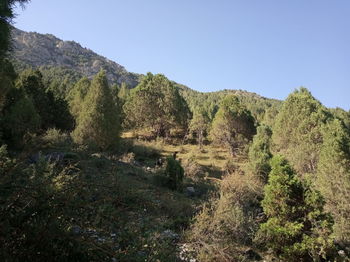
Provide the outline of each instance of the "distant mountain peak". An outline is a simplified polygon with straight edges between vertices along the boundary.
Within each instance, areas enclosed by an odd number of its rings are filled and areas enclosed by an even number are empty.
[[[51,34],[42,34],[34,32],[26,32],[13,27],[12,33],[13,41],[13,47],[12,58],[20,62],[20,63],[34,67],[47,66],[51,66],[64,67],[75,71],[90,78],[102,69],[106,71],[108,79],[112,83],[120,83],[125,82],[128,86],[133,87],[137,85],[141,75],[129,72],[122,66],[98,54],[87,48],[83,47],[78,43],[74,41],[64,41]]]

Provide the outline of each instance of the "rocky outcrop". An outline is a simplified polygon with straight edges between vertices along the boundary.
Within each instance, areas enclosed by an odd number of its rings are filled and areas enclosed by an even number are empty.
[[[92,77],[102,69],[104,69],[111,84],[125,82],[130,88],[134,87],[138,84],[140,76],[139,74],[129,72],[122,66],[104,57],[97,54],[91,50],[83,47],[80,44],[73,41],[63,41],[50,34],[41,34],[33,32],[25,32],[14,27],[12,31],[13,45],[13,49],[11,53],[14,60],[16,60],[23,64],[34,67],[47,66],[62,67],[73,70],[88,77]]]

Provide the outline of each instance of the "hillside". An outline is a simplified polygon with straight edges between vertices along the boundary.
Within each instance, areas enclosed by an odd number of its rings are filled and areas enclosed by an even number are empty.
[[[120,83],[124,82],[132,87],[136,86],[139,80],[139,74],[129,72],[122,66],[104,57],[97,54],[91,50],[83,47],[80,44],[73,41],[64,41],[50,34],[41,34],[33,32],[25,32],[14,27],[12,32],[13,42],[13,46],[12,57],[24,65],[28,65],[34,67],[61,67],[72,70],[79,74],[91,77],[100,71],[101,67],[107,72],[107,76],[110,82],[115,83],[115,82]]]
[[[122,66],[99,55],[75,42],[61,40],[52,35],[29,33],[14,29],[12,50],[0,42],[0,253],[1,261],[47,261],[178,262],[240,262],[273,261],[298,262],[325,261],[344,262],[350,260],[350,114],[340,108],[328,109],[317,100],[308,89],[302,87],[290,94],[285,101],[266,98],[254,93],[238,89],[213,92],[199,92],[169,79],[165,75],[148,73],[144,75],[129,72]],[[218,78],[224,75],[210,75]]]
[[[129,88],[135,87],[139,82],[143,75],[129,72],[122,66],[117,63],[97,54],[91,50],[83,47],[80,44],[73,41],[64,41],[50,34],[42,34],[34,32],[27,32],[14,28],[12,33],[13,41],[13,49],[11,54],[15,65],[19,71],[29,66],[40,69],[43,75],[43,79],[46,85],[56,94],[64,98],[76,81],[83,76],[91,78],[102,68],[106,71],[108,80],[112,84],[125,82]],[[221,99],[228,94],[234,94],[240,97],[242,101],[259,121],[264,119],[264,116],[267,109],[272,107],[275,114],[280,104],[280,100],[271,99],[263,97],[257,94],[241,90],[225,90],[214,92],[205,93],[196,91],[184,85],[174,82],[189,105],[192,111],[199,107],[206,107],[210,110],[209,114],[212,118],[216,112]]]

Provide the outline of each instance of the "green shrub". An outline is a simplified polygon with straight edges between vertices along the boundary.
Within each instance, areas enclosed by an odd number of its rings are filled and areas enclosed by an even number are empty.
[[[46,146],[50,148],[69,148],[72,143],[72,141],[69,135],[70,134],[65,133],[60,130],[53,128],[52,129],[48,129],[44,135],[43,135],[42,139]]]
[[[169,179],[169,187],[172,189],[176,190],[181,188],[184,175],[184,170],[179,162],[180,161],[178,161],[171,157],[168,157],[167,159],[165,173]]]
[[[260,229],[257,235],[258,242],[267,247],[272,249],[275,255],[285,261],[314,261],[329,260],[328,256],[333,247],[332,230],[333,222],[329,214],[323,211],[324,201],[321,195],[318,191],[313,190],[309,184],[303,181],[299,180],[293,170],[282,156],[274,156],[271,161],[272,170],[269,176],[268,184],[264,188],[265,197],[261,204],[268,219],[266,223],[261,224]]]
[[[249,149],[248,158],[249,156],[249,162],[248,167],[250,172],[257,176],[265,183],[267,182],[268,176],[271,169],[270,164],[270,159],[272,158],[272,154],[270,150],[270,142],[272,133],[271,129],[267,126],[262,125],[257,128],[257,134],[253,137],[253,141]]]

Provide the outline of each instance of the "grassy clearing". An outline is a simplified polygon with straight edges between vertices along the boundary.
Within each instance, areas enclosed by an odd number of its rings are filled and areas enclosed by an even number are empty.
[[[231,157],[228,151],[224,149],[210,144],[208,145],[204,145],[202,150],[199,149],[198,145],[188,144],[184,144],[180,143],[176,145],[166,143],[162,140],[154,141],[137,140],[132,132],[127,132],[121,136],[125,139],[134,142],[134,145],[143,147],[148,149],[152,148],[158,152],[159,152],[160,156],[165,157],[171,155],[175,152],[177,152],[177,157],[182,163],[190,159],[191,159],[203,167],[204,171],[208,177],[220,178],[224,174],[227,169],[228,161]]]

